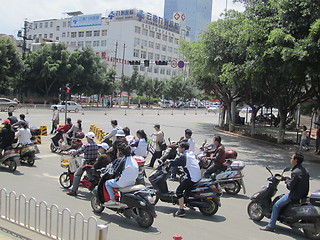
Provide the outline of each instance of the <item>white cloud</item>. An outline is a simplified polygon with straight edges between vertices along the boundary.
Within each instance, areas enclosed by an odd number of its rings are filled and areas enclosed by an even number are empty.
[[[24,20],[32,21],[46,19],[63,18],[65,12],[72,11],[77,11],[79,10],[86,14],[99,13],[106,14],[106,10],[110,10],[136,8],[144,10],[163,17],[164,0],[141,0],[137,1],[131,0],[85,0],[24,0],[0,0],[0,33],[16,35],[18,30],[22,29]],[[226,1],[228,1],[228,9],[234,8],[232,9],[242,10],[241,5],[232,3],[233,0],[213,0],[213,20],[218,19],[220,14],[224,12],[226,4]]]

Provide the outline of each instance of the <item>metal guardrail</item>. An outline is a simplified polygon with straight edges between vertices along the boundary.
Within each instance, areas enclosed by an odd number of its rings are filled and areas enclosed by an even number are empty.
[[[96,218],[92,216],[86,220],[83,214],[80,211],[73,216],[68,208],[60,211],[57,205],[53,204],[50,208],[45,201],[41,201],[38,205],[35,198],[31,197],[28,201],[24,194],[17,196],[15,192],[8,193],[6,189],[2,188],[0,191],[0,218],[6,220],[19,226],[30,230],[52,239],[65,240],[74,240],[78,239],[85,240],[107,240],[107,225],[98,225],[98,222]]]

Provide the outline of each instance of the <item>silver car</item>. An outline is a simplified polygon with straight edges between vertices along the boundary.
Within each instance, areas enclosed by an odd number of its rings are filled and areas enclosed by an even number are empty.
[[[5,98],[0,98],[0,110],[3,111],[8,111],[12,112],[13,111],[17,108],[18,104],[18,102],[16,102],[16,101]]]
[[[67,111],[70,112],[70,111],[79,112],[81,109],[82,111],[82,106],[79,104],[73,101],[67,101]],[[66,109],[65,102],[60,102],[59,104],[53,105],[52,105],[50,109],[53,110],[56,105],[57,109],[61,112],[65,112]]]

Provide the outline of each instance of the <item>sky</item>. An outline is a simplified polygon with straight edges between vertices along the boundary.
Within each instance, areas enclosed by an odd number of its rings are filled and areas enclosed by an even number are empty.
[[[66,17],[66,12],[81,11],[85,14],[89,14],[102,13],[102,16],[105,16],[107,11],[114,10],[130,9],[135,8],[160,16],[163,16],[164,12],[164,0],[71,0],[0,0],[0,34],[17,35],[18,30],[22,29],[24,20],[32,22],[33,21],[51,19],[57,19]],[[213,0],[212,20],[217,20],[224,11],[226,7],[226,2],[228,5],[228,9],[235,9],[241,11],[243,10],[242,5],[238,3],[234,4],[232,0]]]

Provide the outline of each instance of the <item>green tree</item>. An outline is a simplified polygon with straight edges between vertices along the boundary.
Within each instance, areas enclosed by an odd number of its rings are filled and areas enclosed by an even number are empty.
[[[133,70],[131,77],[126,77],[125,75],[122,79],[122,91],[126,91],[128,94],[128,103],[127,105],[129,109],[130,103],[130,98],[131,94],[137,87],[137,83],[139,74],[138,71],[138,67],[134,65]]]
[[[14,43],[7,37],[0,37],[0,92],[3,93],[7,90],[14,90],[18,85],[20,76],[21,76],[23,68],[23,65],[21,59]]]

